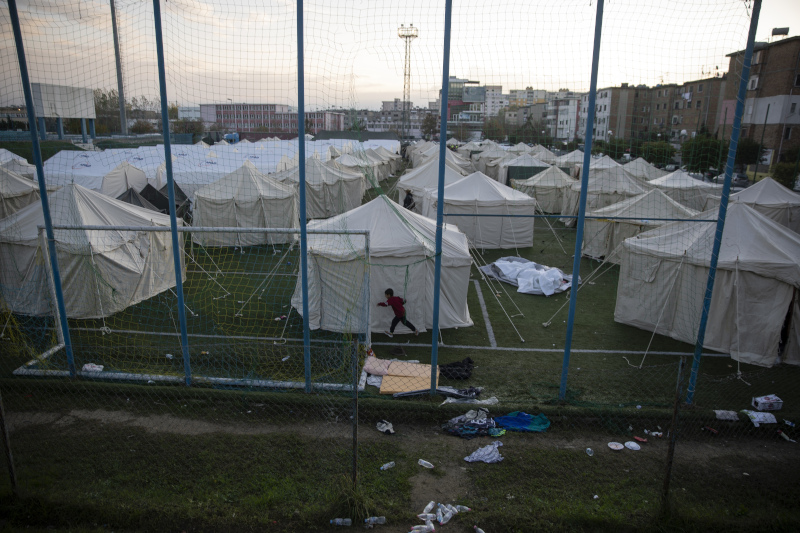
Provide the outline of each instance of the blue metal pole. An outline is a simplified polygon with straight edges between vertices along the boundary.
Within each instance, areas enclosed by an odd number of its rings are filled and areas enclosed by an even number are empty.
[[[445,9],[445,26],[443,60],[442,94],[441,100],[438,182],[437,195],[437,204],[435,248],[434,293],[432,324],[431,380],[431,395],[435,394],[437,384],[440,299],[440,286],[443,224],[443,197],[446,149],[446,141],[448,110],[449,80],[449,67],[452,9],[452,0],[446,0]]]
[[[308,298],[308,269],[307,246],[306,197],[306,167],[305,144],[305,128],[304,121],[305,115],[304,92],[303,15],[303,0],[297,0],[297,20],[298,108],[299,177],[300,183],[299,191],[300,225],[301,284],[303,319],[304,371],[305,383],[305,392],[312,392],[311,376],[310,332]]]
[[[578,294],[582,243],[583,238],[590,162],[591,156],[597,85],[597,77],[599,61],[604,0],[598,0],[597,5],[590,89],[588,101],[589,105],[585,136],[585,148],[583,165],[581,175],[581,186],[575,248],[573,262],[573,281],[570,293],[570,301],[559,395],[560,401],[565,399],[575,315]]]
[[[87,143],[87,132],[86,121],[85,117],[80,119],[81,129],[82,139],[82,143]]]
[[[709,272],[695,348],[689,383],[687,390],[686,403],[691,405],[694,396],[701,358],[713,290],[727,211],[733,170],[741,127],[741,122],[743,113],[756,32],[761,6],[761,0],[755,0],[753,6],[748,37],[738,91],[725,174],[723,189],[720,204],[714,241],[711,254]]]
[[[41,140],[43,141],[47,141],[45,117],[39,117],[38,120],[38,124],[40,132]]]
[[[95,124],[95,119],[88,119],[89,130],[89,134],[91,139],[96,139]]]
[[[58,310],[68,368],[71,377],[75,377],[76,371],[64,298],[58,261],[47,189],[44,177],[43,167],[31,87],[28,72],[21,31],[16,4],[16,0],[8,0],[9,10],[17,52],[22,84],[27,110],[29,126],[32,144],[32,148],[44,219],[57,308]]]
[[[188,387],[192,384],[192,380],[183,287],[181,260],[177,222],[170,137],[164,54],[160,5],[160,0],[153,0],[154,18],[161,105],[162,123],[168,195],[174,269],[176,281],[176,288],[182,355],[184,363],[185,382]]]
[[[57,135],[59,140],[63,140],[64,138],[63,118],[59,117],[57,119]]]

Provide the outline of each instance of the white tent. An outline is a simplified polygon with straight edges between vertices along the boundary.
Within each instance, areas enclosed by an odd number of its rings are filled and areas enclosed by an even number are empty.
[[[649,181],[665,176],[667,172],[659,169],[642,158],[640,157],[623,165],[623,167],[635,177]]]
[[[520,142],[513,146],[509,147],[507,151],[515,153],[519,155],[525,153],[532,152],[533,148],[522,142]]]
[[[0,167],[18,174],[25,178],[34,179],[36,174],[36,167],[21,159],[10,159],[3,163],[0,163]]]
[[[540,209],[546,213],[561,213],[563,205],[565,191],[576,181],[561,170],[556,166],[552,166],[546,170],[531,177],[526,180],[514,180],[513,187],[518,190],[536,199]]]
[[[573,151],[556,158],[555,164],[560,167],[572,167],[575,165],[582,165],[584,158],[584,152],[577,150]]]
[[[473,141],[461,145],[457,150],[458,154],[464,158],[470,158],[472,151],[479,151],[484,149],[480,143]]]
[[[705,348],[727,353],[738,361],[769,367],[777,362],[781,330],[800,283],[800,235],[769,219],[745,204],[732,203],[727,212],[704,344]],[[678,222],[654,229],[624,241],[615,312],[615,321],[695,344],[716,229],[716,223]],[[800,364],[800,348],[797,344],[800,314],[794,313],[790,325],[790,338],[783,355],[783,361]],[[698,218],[716,219],[717,211],[699,213]]]
[[[379,155],[385,159],[389,161],[390,170],[391,174],[396,174],[400,167],[402,163],[402,157],[398,154],[390,152],[389,150],[382,146],[381,146],[374,150]]]
[[[501,181],[499,178],[501,170],[504,164],[517,158],[520,154],[513,152],[506,152],[505,155],[490,161],[485,164],[485,169],[484,173],[491,178],[502,183],[506,183],[505,181]]]
[[[535,215],[536,200],[523,193],[501,184],[480,172],[476,172],[443,188],[444,211],[445,215]],[[533,218],[496,216],[445,216],[445,221],[458,227],[467,237],[472,246],[483,249],[512,248],[531,247],[533,242]],[[438,203],[435,189],[428,189],[424,204],[428,218],[435,218]]]
[[[391,309],[376,307],[378,302],[384,301],[384,290],[392,288],[395,295],[404,299],[408,320],[422,331],[432,327],[432,321],[436,225],[434,221],[403,209],[383,195],[353,210],[327,220],[309,223],[309,230],[369,230],[369,325],[371,330],[380,331],[387,330],[393,316]],[[332,331],[366,332],[364,312],[365,241],[363,235],[308,234],[309,277],[309,322],[311,328]],[[467,301],[471,261],[466,237],[454,226],[444,225],[442,237],[442,255],[440,313],[440,329],[472,326]],[[302,314],[302,303],[299,278],[291,304]],[[401,324],[395,333],[406,333],[410,331]]]
[[[306,160],[305,170],[306,184],[306,218],[327,218],[350,210],[360,205],[364,192],[364,179],[362,174],[338,169],[312,157]],[[269,176],[275,180],[289,183],[299,186],[300,175],[298,166]],[[343,156],[336,161],[338,162],[343,158],[348,156]]]
[[[738,203],[745,203],[769,218],[800,234],[800,194],[787,188],[770,178],[765,178],[744,190],[732,195],[729,199]]]
[[[366,189],[370,189],[379,185],[379,181],[384,178],[383,173],[380,169],[380,164],[364,157],[362,152],[362,154],[345,154],[337,158],[336,161],[338,164],[348,168],[353,172],[357,172],[364,176]]]
[[[67,313],[67,317],[80,319],[107,317],[167,290],[176,285],[170,233],[126,230],[93,231],[83,230],[55,230],[55,237]],[[41,204],[32,204],[0,222],[0,294],[14,313],[38,316],[51,315],[53,310],[48,269],[47,246],[37,227],[45,224]],[[110,226],[169,226],[170,221],[168,216],[116,200],[74,184],[69,184],[48,196],[53,225]]]
[[[415,200],[414,213],[425,213],[426,189],[438,188],[439,165],[435,162],[431,162],[423,166],[415,169],[408,173],[403,175],[398,181],[396,186],[398,193],[398,202],[402,205],[406,192],[410,190]],[[445,186],[460,180],[465,176],[445,164],[444,182]]]
[[[202,140],[201,140],[196,143],[194,143],[194,146],[200,146],[198,147],[208,148],[210,145],[206,143]]]
[[[642,181],[635,178],[623,169],[621,165],[590,170],[588,179],[586,211],[595,210],[621,201],[627,198],[643,194],[652,188]],[[564,203],[561,214],[574,216],[578,215],[582,182],[578,181],[565,190]],[[568,226],[576,225],[576,218],[562,220]]]
[[[526,179],[540,172],[550,168],[549,164],[539,159],[535,156],[529,153],[525,153],[516,157],[512,160],[505,162],[499,170],[498,177],[498,182],[510,185],[510,179]]]
[[[125,161],[123,162],[104,176],[103,176],[100,188],[101,193],[111,197],[116,198],[122,194],[130,188],[140,191],[148,184],[147,178],[144,172]]]
[[[363,151],[363,156],[375,163],[377,169],[381,180],[387,179],[391,173],[390,159],[377,153],[374,149],[370,148]]]
[[[15,213],[21,209],[33,203],[38,202],[40,198],[39,189],[36,183],[16,173],[0,167],[0,220]]]
[[[461,146],[463,143],[457,139],[453,137],[450,138],[446,140],[446,144],[449,146]]]
[[[284,228],[299,228],[298,190],[292,183],[282,183],[258,171],[252,163],[246,161],[243,166],[219,180],[196,191],[193,215],[193,225],[200,227]],[[296,234],[250,233],[193,233],[193,239],[204,246],[249,246],[290,242],[296,238]]]
[[[476,170],[481,172],[485,171],[486,165],[489,162],[496,159],[501,158],[506,155],[506,151],[498,146],[493,146],[485,150],[471,156],[471,160]]]
[[[465,176],[475,171],[472,163],[468,160],[461,157],[451,150],[445,150],[445,159],[446,165],[452,168]],[[438,166],[439,156],[439,146],[427,150],[422,158],[418,159],[418,163],[413,165],[415,169],[432,163]]]
[[[556,158],[555,154],[543,146],[541,145],[536,145],[532,147],[529,153],[533,156],[542,161],[549,164],[553,164],[556,162]]]
[[[708,208],[709,201],[721,195],[723,186],[705,182],[695,179],[686,172],[681,170],[678,170],[660,178],[655,179],[649,182],[652,186],[657,187],[668,196],[674,200],[690,208],[698,211],[702,211]]]
[[[668,224],[669,220],[658,219],[690,219],[699,213],[674,201],[656,188],[648,192],[599,209],[587,212],[587,216],[603,218],[599,219],[586,218],[582,250],[582,255],[598,259],[603,258],[607,261],[616,264],[620,262],[621,245],[624,240],[656,227]],[[613,217],[619,217],[618,219],[609,220]]]

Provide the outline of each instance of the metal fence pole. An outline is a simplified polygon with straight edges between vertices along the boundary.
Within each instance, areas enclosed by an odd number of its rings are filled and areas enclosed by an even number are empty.
[[[115,0],[110,0],[110,6],[112,29],[112,33],[114,44],[116,72],[120,118],[120,131],[123,136],[128,134],[124,93],[121,65],[118,29],[116,18]]]
[[[449,67],[452,11],[452,0],[446,0],[445,11],[445,25],[441,106],[439,150],[439,163],[438,174],[435,249],[434,294],[432,324],[431,380],[431,395],[435,394],[437,384],[440,295],[440,287],[443,221],[443,209],[444,205],[443,198],[445,163],[447,149],[446,144],[448,105],[449,83]]]
[[[57,308],[69,373],[71,377],[75,377],[76,371],[70,335],[58,261],[47,189],[44,177],[43,166],[32,94],[22,37],[20,24],[15,0],[8,0],[9,10],[14,36],[27,112],[32,145],[32,149],[44,219],[55,294]]]
[[[159,78],[162,124],[169,205],[170,226],[171,230],[176,289],[182,352],[186,385],[191,385],[192,379],[184,299],[181,260],[177,227],[177,223],[170,137],[164,54],[160,6],[160,0],[153,0],[155,32]]]
[[[710,306],[715,280],[716,272],[730,193],[732,175],[740,133],[746,93],[756,32],[761,6],[761,0],[755,0],[753,5],[750,26],[737,98],[725,173],[724,184],[720,203],[716,231],[710,260],[710,264],[697,338],[689,383],[687,390],[686,403],[690,405],[693,401],[702,353]]]
[[[18,497],[18,488],[16,474],[8,429],[2,397],[0,392],[0,434],[2,436],[6,458],[8,464],[11,487],[13,495]]]
[[[566,396],[567,381],[570,357],[579,282],[582,243],[583,237],[589,173],[592,146],[598,71],[604,0],[598,0],[597,6],[590,87],[588,102],[589,107],[585,135],[584,159],[581,171],[581,187],[577,225],[576,242],[574,252],[571,290],[562,371],[559,392],[559,399],[564,400]]]
[[[305,145],[305,134],[304,69],[303,38],[303,0],[297,0],[297,32],[298,94],[298,120],[299,166],[299,175],[300,231],[301,288],[302,300],[305,389],[306,393],[312,391],[311,378],[310,329],[308,298],[308,270],[307,247],[306,196],[306,168]]]

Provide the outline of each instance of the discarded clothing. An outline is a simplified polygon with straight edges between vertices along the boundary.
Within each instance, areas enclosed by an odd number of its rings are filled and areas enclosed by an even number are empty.
[[[504,257],[479,269],[486,275],[517,287],[517,292],[521,293],[548,296],[565,291],[571,287],[572,281],[572,275],[565,274],[560,269],[539,264],[520,257]]]
[[[497,417],[494,420],[497,426],[513,431],[528,432],[544,432],[550,426],[550,422],[543,413],[535,416],[519,411],[515,411],[505,416]]]
[[[487,399],[481,400],[474,398],[461,398],[447,397],[441,405],[452,403],[466,404],[483,405],[495,405],[499,403],[499,400],[493,396]]]
[[[471,377],[474,366],[474,361],[468,357],[460,361],[438,366],[442,377],[459,380],[468,379]]]
[[[492,443],[477,450],[468,456],[464,458],[465,461],[470,462],[475,462],[496,463],[500,462],[504,459],[501,455],[498,449],[503,444],[499,440]]]
[[[381,384],[382,384],[383,376],[381,375],[374,375],[368,374],[367,377],[366,381],[367,385],[375,386],[376,387],[380,388]]]
[[[495,428],[496,424],[492,418],[488,416],[488,409],[483,408],[476,410],[471,410],[464,415],[461,415],[450,420],[442,426],[446,433],[468,439],[480,436],[489,436],[489,430]]]
[[[376,429],[381,432],[387,435],[395,434],[392,423],[388,421],[384,420],[380,420],[376,425]]]
[[[738,414],[734,411],[724,410],[714,410],[717,420],[735,421],[739,420]]]

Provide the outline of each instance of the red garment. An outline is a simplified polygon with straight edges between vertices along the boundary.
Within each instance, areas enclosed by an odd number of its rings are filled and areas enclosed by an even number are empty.
[[[392,307],[393,310],[396,317],[401,317],[405,316],[405,310],[403,305],[405,302],[405,300],[401,298],[395,296],[388,298],[386,302],[382,302],[377,305],[384,307]]]

